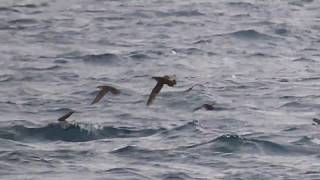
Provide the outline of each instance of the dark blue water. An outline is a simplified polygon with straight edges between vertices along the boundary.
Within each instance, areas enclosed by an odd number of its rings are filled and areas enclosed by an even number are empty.
[[[320,179],[320,126],[312,125],[312,118],[320,118],[320,12],[320,2],[315,0],[281,0],[275,1],[241,0],[200,0],[174,1],[168,0],[114,1],[92,0],[88,1],[2,0],[0,8],[0,179],[110,179],[114,180],[133,179],[223,179],[227,180],[304,179]],[[145,107],[148,96],[156,82],[150,77],[175,74],[178,84],[174,87],[164,87],[152,106]],[[97,94],[99,85],[111,85],[123,91],[119,96],[108,95],[97,104],[89,105]],[[73,122],[68,128],[62,127],[56,120],[71,109],[77,111],[68,119]],[[211,111],[193,109],[205,104],[215,103],[217,108]],[[185,90],[198,83],[190,92]]]

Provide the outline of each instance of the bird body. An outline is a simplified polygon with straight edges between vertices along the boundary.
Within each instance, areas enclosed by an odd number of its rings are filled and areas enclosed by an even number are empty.
[[[91,105],[96,103],[100,101],[105,95],[106,94],[110,91],[111,93],[116,95],[119,94],[120,94],[120,90],[117,89],[111,86],[98,86],[97,88],[101,89],[100,90],[98,94],[92,102]]]
[[[175,76],[171,76],[171,77],[167,75],[166,76],[158,77],[151,77],[157,81],[157,82],[156,86],[153,88],[150,94],[147,102],[147,106],[151,105],[155,98],[160,92],[162,88],[165,85],[169,85],[167,86],[173,87],[176,83]]]

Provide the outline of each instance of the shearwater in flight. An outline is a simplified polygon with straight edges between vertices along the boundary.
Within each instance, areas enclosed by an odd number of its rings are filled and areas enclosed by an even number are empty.
[[[106,93],[110,91],[111,93],[116,95],[120,94],[120,90],[117,89],[111,86],[98,86],[97,88],[101,89],[100,90],[98,94],[95,98],[91,104],[91,105],[96,103],[100,101],[104,96]]]
[[[159,93],[162,88],[165,84],[171,87],[173,87],[176,83],[175,76],[171,76],[165,75],[166,76],[158,77],[151,77],[157,81],[157,82],[156,86],[152,89],[151,94],[150,94],[147,102],[147,106],[151,105],[151,104],[154,100],[155,98]]]

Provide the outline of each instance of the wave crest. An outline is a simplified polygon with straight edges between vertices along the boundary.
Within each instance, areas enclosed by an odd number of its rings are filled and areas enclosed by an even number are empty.
[[[281,144],[268,141],[251,138],[245,138],[235,135],[226,134],[218,137],[208,142],[193,145],[188,147],[188,148],[200,150],[207,150],[211,152],[228,153],[239,153],[262,154],[277,155],[302,154],[313,154],[318,153],[318,149],[308,149],[303,147],[285,144]]]
[[[0,129],[0,138],[13,140],[18,141],[30,141],[45,140],[54,141],[59,140],[73,142],[81,142],[109,138],[121,138],[144,137],[149,136],[157,133],[160,129],[132,129],[124,127],[117,128],[119,127],[106,126],[98,127],[93,125],[83,124],[70,124],[65,127],[58,123],[53,123],[43,127],[27,127],[23,125],[16,125],[9,127],[4,127]]]
[[[232,36],[236,38],[250,40],[275,40],[276,38],[276,37],[262,33],[261,33],[257,31],[252,29],[247,29],[249,30],[241,30],[226,34],[227,35]]]
[[[110,53],[106,53],[102,54],[92,55],[87,55],[82,57],[83,61],[87,63],[100,65],[109,64],[113,64],[117,63],[122,60],[121,59],[118,55]]]

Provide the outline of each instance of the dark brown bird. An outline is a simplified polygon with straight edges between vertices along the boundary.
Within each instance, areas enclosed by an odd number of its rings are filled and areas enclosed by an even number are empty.
[[[75,111],[72,110],[70,111],[58,119],[59,122],[66,122],[66,119],[70,117]]]
[[[171,76],[165,75],[167,76],[157,77],[151,77],[157,81],[157,82],[156,86],[152,89],[151,94],[150,94],[146,105],[149,106],[153,102],[155,98],[159,93],[162,88],[165,84],[171,87],[173,87],[176,83],[175,76]]]
[[[312,119],[316,124],[313,125],[320,125],[320,119],[314,118]]]
[[[120,94],[120,90],[117,89],[111,86],[98,86],[97,88],[101,89],[100,90],[98,94],[95,98],[91,104],[91,105],[96,103],[100,101],[104,96],[106,93],[110,91],[111,93],[116,95]]]

